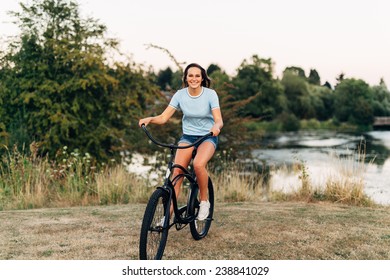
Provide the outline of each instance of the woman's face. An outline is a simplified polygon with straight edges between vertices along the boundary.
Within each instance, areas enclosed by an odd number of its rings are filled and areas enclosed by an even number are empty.
[[[201,70],[199,68],[195,67],[190,67],[188,70],[186,79],[189,87],[195,89],[201,86],[202,80]]]

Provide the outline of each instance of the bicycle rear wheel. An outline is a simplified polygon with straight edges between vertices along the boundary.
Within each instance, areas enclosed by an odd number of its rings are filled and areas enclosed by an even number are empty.
[[[156,189],[150,198],[145,211],[141,228],[140,239],[139,256],[141,260],[158,260],[162,258],[167,240],[169,228],[169,211],[165,211],[168,209],[169,195],[167,192],[162,189]]]
[[[196,219],[190,223],[190,230],[192,235],[195,240],[199,240],[207,235],[211,225],[213,217],[214,205],[214,194],[213,185],[211,180],[209,177],[208,184],[208,199],[210,203],[210,208],[208,217],[204,221],[200,221]],[[190,196],[189,205],[189,215],[198,215],[200,200],[199,191],[199,187],[197,186],[192,188]]]

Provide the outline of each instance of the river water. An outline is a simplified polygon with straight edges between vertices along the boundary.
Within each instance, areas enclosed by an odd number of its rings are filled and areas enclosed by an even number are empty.
[[[276,135],[268,135],[261,140],[261,149],[253,150],[252,154],[255,160],[265,163],[270,166],[274,166],[270,182],[272,188],[288,192],[300,186],[301,182],[299,178],[302,174],[302,169],[298,170],[294,166],[305,166],[308,177],[314,186],[323,187],[329,177],[339,176],[359,179],[364,182],[364,192],[379,204],[390,205],[390,131],[374,131],[362,134],[352,134],[329,132],[316,132],[287,133]]]

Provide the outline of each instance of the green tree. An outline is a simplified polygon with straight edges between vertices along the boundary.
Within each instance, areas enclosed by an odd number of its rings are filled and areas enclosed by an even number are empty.
[[[212,82],[212,87],[216,89],[219,89],[227,91],[231,86],[231,78],[227,75],[225,71],[218,67],[217,68],[213,68],[212,65],[210,65],[207,70],[208,74]],[[210,71],[209,69],[214,69]]]
[[[328,87],[327,88],[332,90],[332,86],[327,80],[323,85],[324,87]]]
[[[315,111],[311,104],[311,99],[309,91],[309,86],[305,78],[297,72],[286,69],[283,74],[281,82],[284,87],[284,92],[287,98],[288,102],[288,110],[300,119],[307,119],[315,117]]]
[[[129,118],[147,106],[148,101],[145,96],[155,94],[155,90],[143,76],[141,71],[132,66],[118,64],[111,68],[105,55],[110,51],[116,51],[119,42],[105,37],[106,26],[91,18],[80,18],[77,2],[61,0],[34,0],[30,5],[20,3],[21,12],[13,12],[21,30],[20,40],[14,42],[1,60],[0,77],[2,84],[0,91],[0,98],[3,102],[1,114],[3,133],[2,141],[8,144],[15,142],[21,144],[36,141],[41,145],[41,150],[52,155],[63,146],[90,153],[96,157],[105,159],[109,156],[118,154],[120,150],[129,147],[124,144],[125,128],[130,125]],[[132,80],[131,86],[124,85],[129,79]]]
[[[259,117],[265,119],[271,119],[283,111],[286,107],[286,102],[282,87],[279,82],[273,78],[273,62],[269,59],[263,59],[254,54],[249,61],[244,60],[238,69],[238,72],[236,76],[232,78],[233,89],[228,90],[235,100],[244,100],[248,98],[253,98],[253,100],[244,107],[243,106],[240,114],[243,116]]]
[[[158,74],[157,75],[157,85],[163,90],[170,90],[172,87],[173,72],[171,68],[169,67],[168,67],[164,70],[160,70]]]
[[[381,79],[380,84],[372,87],[373,101],[373,114],[376,116],[390,116],[390,92],[387,87],[383,79]]]
[[[219,72],[222,72],[222,70],[220,66],[216,64],[210,64],[206,71],[209,76],[213,74],[211,73],[217,72],[215,71]]]
[[[311,84],[315,85],[319,85],[321,84],[321,80],[319,75],[317,71],[314,69],[310,69],[309,77],[308,78],[308,82]]]
[[[326,86],[322,86],[312,85],[309,88],[309,93],[311,97],[311,105],[312,105],[315,112],[315,115],[316,119],[323,121],[330,119],[333,117],[333,104],[334,98],[333,91]]]
[[[291,73],[289,74],[294,75],[300,77],[304,79],[306,79],[305,71],[300,67],[294,66],[289,66],[291,67],[286,67],[283,73],[283,75],[287,73]]]
[[[240,154],[241,156],[249,151],[248,143],[251,137],[244,123],[250,118],[240,116],[241,109],[253,101],[253,97],[249,97],[245,99],[236,99],[229,93],[234,87],[231,82],[231,78],[221,69],[219,69],[211,72],[210,77],[212,82],[211,86],[218,94],[224,122],[223,131],[220,138],[220,147],[219,151],[230,151],[229,156],[236,157]]]
[[[373,95],[371,90],[368,84],[362,80],[352,79],[342,79],[335,89],[334,113],[336,118],[341,122],[349,122],[358,125],[362,125],[366,126],[372,124],[374,119],[373,110]]]

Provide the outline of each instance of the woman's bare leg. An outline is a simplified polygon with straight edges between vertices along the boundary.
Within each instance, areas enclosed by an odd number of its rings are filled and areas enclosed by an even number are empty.
[[[198,147],[197,154],[194,160],[193,164],[197,179],[200,191],[200,201],[204,201],[208,200],[208,173],[206,168],[207,164],[214,154],[215,150],[215,146],[210,142],[205,141],[207,142],[204,142]]]

